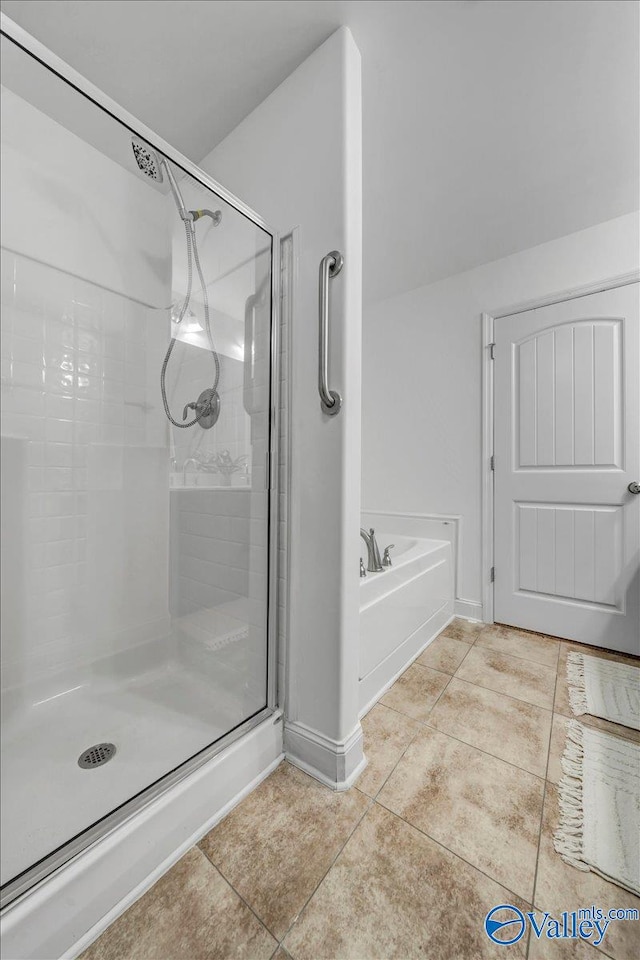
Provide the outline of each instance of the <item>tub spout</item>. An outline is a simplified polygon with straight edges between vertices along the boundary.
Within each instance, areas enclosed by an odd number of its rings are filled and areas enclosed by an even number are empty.
[[[367,568],[368,572],[383,572],[383,568],[377,543],[375,537],[374,528],[370,528],[368,535],[365,530],[361,528],[360,535],[364,540],[367,547],[367,553],[368,557]]]

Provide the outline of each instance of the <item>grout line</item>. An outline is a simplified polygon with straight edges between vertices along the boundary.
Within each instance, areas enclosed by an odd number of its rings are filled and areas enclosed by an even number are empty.
[[[448,731],[435,726],[427,720],[421,720],[411,716],[385,703],[378,701],[376,705],[380,705],[420,725],[425,728],[449,737],[473,749],[477,750],[481,753],[492,758],[497,759],[516,769],[529,774],[539,780],[545,780],[548,767],[548,758],[549,746],[547,749],[547,763],[545,766],[545,773],[541,775],[534,772],[527,768],[518,765],[510,761],[491,753],[483,748],[464,740]],[[449,682],[439,695],[428,713],[430,717],[438,702],[448,688]],[[547,713],[551,713],[549,740],[550,745],[551,736],[553,725],[553,712],[539,707],[537,708]],[[417,731],[412,738],[411,744],[413,741],[420,731]],[[504,694],[496,694],[499,696],[509,696]],[[373,799],[375,799],[380,791],[378,791]],[[403,754],[408,749],[409,743]],[[470,685],[478,686],[475,683]],[[463,683],[469,681],[459,681]],[[507,699],[517,699],[509,697]],[[455,678],[451,676],[450,680]],[[525,701],[516,701],[520,703]]]
[[[499,691],[474,681],[469,680],[458,675],[457,672],[452,677],[461,682],[468,684],[490,692],[499,696],[502,696],[520,703],[526,703],[527,705],[546,712],[553,712],[552,707],[544,707],[522,698],[516,697],[503,691]],[[554,695],[555,693],[555,682],[554,684]]]
[[[423,726],[427,726],[427,722],[416,718],[398,709],[380,701],[378,701],[374,706],[378,705],[378,704],[398,714],[406,719],[412,720],[413,722],[421,724]]]
[[[437,635],[436,640],[440,637],[443,637],[447,639],[451,639],[461,643],[469,645],[470,647],[474,645],[481,634],[484,630],[480,630],[473,634],[473,639],[470,637],[464,638],[446,633],[447,627],[443,632]]]
[[[529,927],[527,939],[525,953],[525,960],[528,960],[529,956],[529,953],[531,945],[531,939],[532,935],[531,926],[529,923]],[[533,909],[533,904],[532,907]]]
[[[404,757],[407,751],[421,731],[420,730],[416,730],[402,751],[396,762],[378,789],[373,797],[369,798],[375,802],[378,796],[401,761]]]
[[[347,837],[344,843],[321,878],[311,894],[285,933],[280,943],[282,945],[287,935],[295,925],[316,893],[349,841],[368,813],[376,802],[375,798],[368,795],[354,785],[356,790],[364,797],[368,800],[367,806]],[[388,775],[376,793],[376,798],[383,787],[412,743],[420,732],[418,729],[411,738],[404,749]],[[432,709],[450,682],[451,676],[447,683],[434,702]],[[398,711],[393,711],[406,718],[408,716]],[[379,699],[374,706],[381,703]],[[414,718],[408,717],[408,719],[414,720]],[[381,704],[383,707],[387,704]]]
[[[280,940],[278,945],[283,945],[285,939],[301,917],[314,896],[355,832],[362,822],[375,802],[361,791],[356,791],[368,801],[368,802],[361,816],[360,816],[333,859],[327,869],[322,875],[312,892],[298,912]],[[326,786],[325,789],[331,789]]]
[[[547,792],[550,781],[548,781],[547,776],[549,768],[551,744],[553,733],[553,713],[549,734],[549,738],[547,748],[547,762],[545,770],[544,786],[540,816],[534,876],[532,895],[532,906],[535,907],[539,867],[540,861],[540,851],[542,839],[545,806],[547,798]],[[531,933],[527,947],[527,958],[528,956],[531,940]],[[554,704],[555,702],[555,688],[554,690]]]
[[[539,780],[544,781],[546,776],[537,774],[526,768],[522,767],[495,754],[493,754],[474,744],[472,744],[446,731],[440,729],[425,722],[424,726],[428,729],[440,734],[448,737],[466,746],[476,750],[484,755],[497,760],[508,765],[521,772],[523,772]],[[545,774],[547,769],[545,765]]]
[[[384,805],[378,798],[380,793],[403,759],[406,753],[421,731],[417,729],[407,743],[373,797],[370,796],[355,786],[356,791],[366,799],[367,803],[361,815],[356,821],[325,871],[290,925],[280,939],[267,926],[243,896],[239,893],[220,868],[210,859],[202,848],[199,848],[211,865],[216,869],[238,897],[245,904],[260,923],[277,941],[277,945],[272,957],[277,953],[289,933],[299,920],[356,831],[375,804],[379,806],[411,827],[449,853],[498,885],[515,897],[528,903],[527,899],[511,890],[503,883],[463,857],[429,834],[394,811]],[[447,689],[451,681],[454,677],[461,682],[487,690],[499,696],[503,696],[518,702],[524,702],[533,707],[551,714],[551,721],[547,746],[547,762],[544,776],[540,777],[530,771],[511,763],[459,738],[454,736],[431,725],[428,720],[420,720],[384,703],[379,699],[377,703],[413,722],[418,724],[422,727],[449,737],[485,755],[503,762],[538,779],[543,781],[543,792],[538,835],[538,841],[530,905],[535,910],[535,898],[536,892],[544,810],[547,794],[547,786],[555,786],[545,779],[548,769],[557,687],[554,683],[553,699],[551,709],[545,708],[520,699],[463,679],[455,674],[451,675],[430,667],[429,669],[448,677],[447,682],[434,701],[429,711],[429,716]],[[560,646],[558,646],[558,657],[556,667],[556,681],[560,667]],[[531,944],[531,938],[529,934],[526,951],[527,957]],[[468,650],[457,669],[461,666],[469,651]],[[475,640],[469,646],[469,650],[475,645]]]
[[[392,815],[405,822],[409,826],[426,836],[435,843],[447,851],[452,855],[466,863],[474,870],[486,876],[494,882],[499,884],[503,889],[508,890],[508,887],[495,878],[486,873],[474,864],[471,863],[457,853],[446,846],[418,827],[408,821],[403,817],[386,807],[378,798],[382,790],[404,757],[406,753],[420,732],[420,730],[417,730],[406,745],[381,785],[378,789],[371,803],[360,820],[358,824],[350,836],[351,836],[357,827],[371,809],[373,803],[376,803]],[[547,773],[550,753],[551,740],[553,729],[553,718],[556,694],[556,686],[554,682],[553,701],[553,705],[551,710],[540,707],[537,708],[546,711],[544,712],[551,713],[551,720],[547,745],[547,764],[545,770],[545,776],[541,778],[538,776],[523,768],[518,767],[514,764],[509,764],[514,768],[530,774],[539,780],[543,779],[543,794],[540,812],[540,822],[538,834],[538,841],[536,853],[536,862],[534,870],[534,874],[532,888],[531,905],[535,910],[535,894],[536,890],[538,869],[544,809],[546,800],[547,788],[546,771]],[[426,721],[418,720],[413,717],[385,704],[381,704],[396,713],[424,727],[431,729],[437,730],[437,728],[433,727]],[[450,676],[449,680],[434,702],[429,713],[434,709],[438,701],[448,687],[452,677]],[[492,757],[494,756],[473,745],[464,743],[466,741],[460,741],[473,749],[477,749],[480,752]],[[531,936],[529,932],[526,950],[526,956],[528,956],[531,942]],[[558,658],[556,668],[556,678],[559,667],[560,657],[560,646],[558,646]],[[490,691],[496,693],[500,696],[506,696],[510,699],[518,700],[520,698],[513,698],[508,695],[500,693],[496,691]],[[524,900],[520,895],[516,895],[514,891],[509,891],[514,896]],[[452,739],[458,740],[458,737],[452,737]],[[443,735],[451,736],[449,733]],[[444,731],[436,731],[442,733]],[[500,760],[503,758],[495,758]],[[468,681],[460,681],[463,682],[470,682]],[[509,761],[502,761],[508,763]],[[473,684],[479,686],[479,684]]]
[[[429,710],[429,716],[447,689],[452,679],[451,675],[442,674],[448,677],[447,683],[438,694],[436,698],[431,706]]]
[[[559,656],[559,649],[556,658],[556,662],[552,664],[544,663],[503,651],[487,645],[476,642],[473,646],[482,651],[520,662],[527,663],[550,670],[557,671],[557,663]]]
[[[545,780],[546,776],[535,773],[529,769],[518,765],[497,755],[492,753],[453,734],[446,730],[438,728],[428,721],[424,721],[418,720],[392,707],[389,707],[385,704],[380,704],[406,718],[418,723],[424,728],[448,737],[485,755],[498,760],[518,770],[526,773],[534,777],[539,780]],[[411,742],[412,742],[421,731],[417,731]],[[547,769],[545,765],[545,774]]]
[[[392,686],[400,680],[413,666],[417,666],[423,669],[445,676],[450,677],[451,675],[442,670],[432,667],[426,665],[418,662],[420,658],[416,657],[409,665],[407,668],[397,679]],[[427,651],[425,650],[423,653]]]
[[[268,928],[266,924],[244,897],[238,891],[222,871],[219,866],[215,864],[202,847],[200,847],[200,840],[195,846],[205,858],[205,859],[222,878],[227,885],[231,888],[236,895],[245,905],[256,918],[260,924],[276,941],[277,945],[273,953],[277,952],[280,942],[275,934]]]
[[[491,646],[488,644],[479,642],[480,638],[473,644],[480,649],[487,650],[494,653],[511,658],[551,669],[555,669],[559,658],[560,648],[560,641],[555,641],[558,645],[556,656],[555,663],[547,663],[535,660],[530,657],[522,656],[516,653],[509,652],[509,653]]]
[[[466,659],[469,655],[476,644],[478,637],[473,643],[472,643],[460,662],[456,667],[452,676],[455,676],[457,672],[462,666]]]
[[[447,678],[447,682],[438,694],[429,709],[430,714],[447,688],[453,676],[442,671],[437,671],[432,668],[419,664],[414,661],[397,679],[388,689],[383,692],[381,696],[371,708],[379,704],[407,718],[419,723],[424,723],[424,722],[384,702],[384,698],[406,674],[412,666],[417,665]]]
[[[236,889],[229,879],[223,872],[221,868],[215,863],[201,847],[199,848],[209,862],[231,888],[234,892],[257,918],[265,929],[277,942],[277,946],[272,956],[277,953],[285,938],[291,929],[295,925],[313,896],[331,868],[334,864],[342,852],[356,830],[373,805],[374,800],[366,795],[361,789],[357,791],[369,801],[339,850],[305,902],[296,915],[294,919],[284,933],[281,939],[271,930],[244,897]],[[319,786],[324,786],[326,790],[331,790],[324,783]]]
[[[527,703],[529,705],[548,712],[553,712],[551,707],[545,707],[524,698],[515,696],[495,689],[474,681],[469,680],[458,675],[459,666],[453,676],[458,680],[490,691],[499,695],[508,697],[519,702]],[[499,654],[495,651],[489,651],[501,656],[510,656],[503,654]],[[518,661],[520,658],[510,658]],[[555,690],[555,677],[554,679],[554,692]],[[480,648],[484,650],[489,648]],[[538,666],[544,666],[539,663]],[[554,669],[549,666],[548,669]],[[523,661],[528,662],[534,663],[531,661]]]
[[[484,870],[469,861],[459,853],[452,850],[443,843],[414,824],[401,815],[387,807],[379,801],[375,799],[374,803],[378,805],[383,809],[412,828],[450,854],[501,887],[512,896],[525,903],[533,907],[533,902],[512,890],[503,883],[484,871]]]

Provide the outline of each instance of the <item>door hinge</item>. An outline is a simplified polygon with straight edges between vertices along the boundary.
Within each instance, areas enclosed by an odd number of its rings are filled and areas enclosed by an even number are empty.
[[[496,567],[492,566],[490,572],[490,581],[492,584],[495,580],[495,568]]]
[[[495,359],[495,346],[496,346],[495,342],[493,342],[489,344],[488,345],[490,353],[490,359],[493,360]]]
[[[491,471],[495,471],[495,455],[492,454],[490,458],[490,469]]]

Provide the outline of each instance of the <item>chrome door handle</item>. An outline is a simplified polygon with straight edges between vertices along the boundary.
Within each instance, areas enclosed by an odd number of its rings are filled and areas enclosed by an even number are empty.
[[[328,302],[329,294],[329,279],[335,277],[341,271],[344,262],[341,252],[333,250],[320,261],[319,284],[319,377],[318,384],[322,408],[323,412],[330,416],[336,415],[340,410],[342,403],[342,399],[339,393],[328,388],[329,310]]]
[[[640,494],[640,483],[636,482],[629,483],[627,488],[630,493],[635,494]]]

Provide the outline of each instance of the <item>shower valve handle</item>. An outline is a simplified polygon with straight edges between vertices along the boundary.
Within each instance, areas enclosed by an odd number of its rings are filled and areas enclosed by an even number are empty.
[[[184,422],[187,418],[189,410],[193,410],[198,416],[199,409],[198,411],[199,405],[195,402],[191,402],[186,404],[184,408],[182,418]]]
[[[212,402],[211,398],[204,401],[198,400],[199,401],[187,403],[183,410],[183,421],[186,420],[189,410],[193,410],[195,413],[197,418],[202,418],[208,416],[212,413]]]

